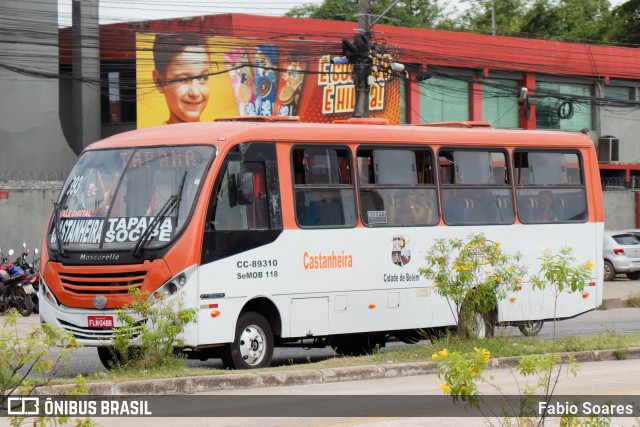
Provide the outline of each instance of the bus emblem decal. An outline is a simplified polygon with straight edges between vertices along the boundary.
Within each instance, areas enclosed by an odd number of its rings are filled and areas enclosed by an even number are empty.
[[[411,253],[408,247],[409,237],[402,235],[394,235],[392,238],[392,246],[391,259],[393,263],[401,267],[409,263],[411,259]]]

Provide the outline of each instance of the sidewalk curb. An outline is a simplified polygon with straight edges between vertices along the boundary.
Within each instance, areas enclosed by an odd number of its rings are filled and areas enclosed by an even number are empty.
[[[304,385],[387,378],[433,374],[437,372],[435,362],[417,362],[399,364],[377,365],[301,370],[227,374],[134,381],[94,383],[89,383],[89,395],[149,395],[190,394],[210,391],[298,385]],[[559,353],[562,357],[561,363],[566,363],[568,355],[572,354],[578,362],[585,362],[630,359],[640,359],[640,347],[618,350],[606,350],[584,351],[572,353]],[[33,395],[65,395],[76,386],[72,384],[42,387],[35,390]],[[521,356],[493,358],[488,365],[490,369],[510,367],[516,366]]]

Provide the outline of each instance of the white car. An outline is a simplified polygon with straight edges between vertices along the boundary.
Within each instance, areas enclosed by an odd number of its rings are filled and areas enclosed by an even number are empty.
[[[622,231],[605,231],[604,238],[604,249],[603,253],[604,261],[604,281],[614,280],[616,274],[625,273],[629,279],[634,280],[640,279],[640,241],[632,232]]]

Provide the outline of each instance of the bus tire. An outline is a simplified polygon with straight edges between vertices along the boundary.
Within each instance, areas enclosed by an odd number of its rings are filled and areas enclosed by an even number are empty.
[[[495,312],[483,313],[473,311],[469,334],[473,338],[480,339],[489,338],[493,337],[495,332]]]
[[[544,322],[543,320],[531,320],[533,321],[524,322],[518,326],[521,333],[525,336],[535,336],[539,333],[543,326]]]
[[[265,318],[260,314],[253,312],[245,312],[239,317],[236,327],[234,342],[226,345],[223,351],[222,357],[222,361],[225,367],[232,369],[251,369],[267,367],[271,364],[274,348],[274,339],[271,327]]]

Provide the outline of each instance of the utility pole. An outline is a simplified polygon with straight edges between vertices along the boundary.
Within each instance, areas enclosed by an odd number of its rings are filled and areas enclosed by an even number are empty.
[[[370,0],[359,0],[358,32],[354,41],[358,52],[358,56],[353,64],[353,74],[355,89],[355,98],[354,117],[368,117],[369,111],[369,98],[370,86],[368,80],[371,70],[371,60],[369,56],[370,50]]]
[[[342,40],[343,50],[343,54],[347,59],[349,64],[353,67],[352,71],[355,90],[354,118],[366,118],[369,114],[369,97],[371,82],[373,78],[371,74],[373,63],[371,48],[371,27],[381,19],[390,10],[400,1],[396,0],[371,24],[370,21],[370,0],[359,0],[359,7],[358,30],[353,43],[345,38]],[[379,55],[377,51],[373,54]]]
[[[495,0],[492,0],[491,4],[492,10],[491,9],[492,27],[492,36],[495,36],[496,34],[496,17]]]

